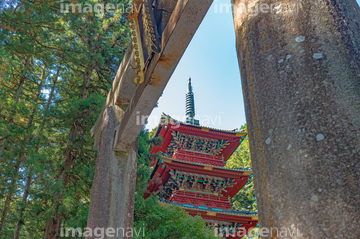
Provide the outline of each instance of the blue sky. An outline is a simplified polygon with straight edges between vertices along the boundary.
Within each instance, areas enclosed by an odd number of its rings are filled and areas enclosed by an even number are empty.
[[[158,107],[153,110],[146,128],[151,129],[157,126],[160,117],[163,112],[179,120],[185,121],[185,97],[187,90],[187,80],[190,75],[192,79],[193,90],[195,95],[195,111],[201,125],[223,129],[231,129],[238,128],[246,123],[239,67],[235,46],[235,35],[231,10],[230,12],[220,11],[221,4],[230,4],[230,0],[215,0],[183,56],[158,102]],[[357,1],[359,5],[360,0]]]

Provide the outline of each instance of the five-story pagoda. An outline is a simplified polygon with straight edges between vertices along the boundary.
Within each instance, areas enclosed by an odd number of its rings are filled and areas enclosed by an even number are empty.
[[[186,123],[179,122],[167,115],[162,115],[155,137],[161,136],[163,140],[161,146],[153,146],[151,153],[162,153],[162,157],[153,162],[154,166],[144,198],[155,192],[158,194],[161,203],[167,203],[179,205],[192,216],[200,215],[209,226],[217,227],[221,230],[225,227],[233,235],[238,235],[230,238],[240,238],[257,225],[257,214],[248,212],[231,210],[230,199],[250,180],[251,171],[246,169],[229,169],[224,167],[228,158],[245,138],[247,133],[240,131],[233,131],[221,130],[200,126],[199,121],[195,119],[194,97],[191,84],[191,78],[188,79],[188,92],[186,96]]]

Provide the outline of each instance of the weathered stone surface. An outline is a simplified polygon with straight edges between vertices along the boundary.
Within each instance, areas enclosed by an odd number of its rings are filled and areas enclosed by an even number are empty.
[[[137,123],[139,115],[148,117],[155,106],[165,87],[186,49],[209,8],[213,0],[179,0],[162,35],[162,49],[161,53],[154,54],[152,61],[148,65],[145,75],[145,82],[137,87],[121,122],[117,133],[114,150],[128,150],[134,140],[138,135],[143,127],[142,124]]]
[[[232,0],[237,41],[237,49],[244,93],[256,192],[259,210],[259,222],[261,227],[275,227],[279,229],[278,238],[295,238],[280,232],[281,227],[298,230],[297,238],[360,238],[360,72],[360,10],[355,0],[305,0],[299,1],[283,0],[271,1],[249,0]],[[252,11],[261,3],[267,3],[270,9],[266,14],[263,7],[263,12]],[[249,8],[244,12],[244,5]]]
[[[104,119],[99,133],[100,137],[96,168],[92,189],[90,207],[87,226],[93,229],[98,228],[104,228],[105,232],[107,228],[111,227],[120,232],[114,234],[118,236],[104,238],[132,238],[123,235],[122,231],[128,232],[127,228],[131,228],[133,221],[134,198],[136,179],[137,145],[136,141],[129,152],[113,151],[115,130],[124,112],[117,106],[109,106],[104,112]],[[86,238],[94,238],[99,238],[94,236]]]
[[[95,124],[91,130],[91,135],[95,140],[94,147],[98,150],[99,137],[98,133],[102,123],[104,111],[109,105],[116,104],[120,106],[126,112],[121,122],[121,126],[117,132],[117,140],[114,147],[115,150],[119,150],[128,151],[143,127],[143,125],[138,123],[137,117],[150,115],[167,83],[191,40],[209,8],[213,0],[177,0],[174,7],[175,1],[166,2],[161,0],[158,6],[163,7],[172,11],[169,19],[165,19],[160,16],[158,20],[163,22],[163,30],[161,40],[161,52],[155,54],[145,71],[145,82],[135,86],[134,79],[135,73],[133,65],[134,59],[134,53],[131,46],[129,47],[120,66],[104,106]]]
[[[174,9],[178,1],[179,0],[159,0],[155,2],[159,3],[157,5],[157,9],[160,10],[166,11],[168,12],[172,12]]]
[[[156,15],[160,14],[161,16],[161,22],[157,23],[160,24],[160,32],[163,32],[167,24],[168,23],[172,13],[174,10],[177,3],[177,0],[161,0],[157,1],[154,1],[155,6],[156,10],[155,13]]]

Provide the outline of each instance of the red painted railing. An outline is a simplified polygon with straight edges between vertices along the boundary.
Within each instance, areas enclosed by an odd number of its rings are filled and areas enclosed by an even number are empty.
[[[188,204],[198,206],[202,206],[214,208],[225,209],[230,209],[231,205],[228,198],[221,196],[219,196],[208,194],[196,192],[183,191],[179,190],[179,191],[174,192],[169,201],[174,202],[185,204]]]

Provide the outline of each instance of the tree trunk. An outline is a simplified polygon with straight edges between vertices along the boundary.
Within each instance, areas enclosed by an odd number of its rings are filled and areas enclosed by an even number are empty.
[[[22,199],[21,207],[19,211],[19,218],[17,222],[15,232],[14,239],[19,239],[22,226],[24,225],[24,212],[26,208],[27,204],[27,199],[31,185],[32,177],[32,170],[30,165],[29,167],[29,171],[26,184],[24,193]],[[43,114],[42,121],[40,125],[40,129],[38,135],[38,139],[35,153],[38,153],[39,151],[41,141],[44,127],[45,125],[46,115],[50,106],[55,89],[59,75],[60,71],[61,65],[59,65],[56,75],[53,81],[53,83]]]
[[[32,171],[30,167],[30,172],[29,170],[28,175],[26,185],[24,191],[23,197],[22,198],[21,207],[19,210],[19,218],[17,222],[14,237],[14,239],[18,239],[20,236],[21,229],[24,224],[24,212],[26,208],[27,201],[27,197],[28,197],[31,185],[32,177]]]
[[[1,162],[3,154],[5,150],[6,143],[9,135],[9,131],[8,130],[11,125],[12,125],[14,116],[16,111],[17,105],[19,100],[23,85],[25,81],[26,77],[26,73],[28,68],[30,64],[30,60],[26,58],[25,63],[23,73],[20,79],[16,94],[15,99],[15,103],[14,103],[10,112],[8,121],[7,125],[7,129],[5,133],[5,134],[0,141],[0,162]],[[0,235],[1,233],[1,228],[0,230]]]
[[[71,169],[74,160],[73,149],[73,141],[75,141],[78,136],[78,131],[82,128],[77,119],[72,124],[69,135],[70,139],[69,139],[64,153],[65,157],[65,167],[61,170],[60,175],[61,180],[63,183],[63,187],[61,192],[57,195],[56,200],[55,212],[52,215],[51,220],[47,223],[46,232],[44,238],[49,239],[56,239],[59,231],[61,219],[63,218],[63,214],[58,212],[63,200],[63,195],[67,188],[70,177],[67,172]],[[87,93],[91,78],[91,74],[94,68],[93,67],[92,62],[90,62],[86,71],[87,74],[84,77],[83,85],[81,91],[79,98],[82,99],[86,99]]]
[[[4,228],[8,212],[9,212],[10,206],[14,192],[15,192],[16,185],[18,177],[20,165],[24,158],[22,155],[18,160],[15,166],[15,172],[11,179],[11,181],[9,186],[8,193],[5,199],[4,207],[1,214],[0,231],[0,235],[1,237]],[[26,138],[25,141],[26,143],[28,140],[28,138]],[[23,153],[24,151],[25,150],[20,151]]]
[[[16,184],[18,180],[19,172],[20,167],[25,157],[26,147],[28,141],[30,137],[31,132],[28,132],[25,137],[23,146],[21,146],[21,147],[18,159],[15,166],[14,167],[15,171],[11,179],[7,196],[6,197],[4,205],[4,208],[1,214],[0,231],[0,237],[2,233],[4,228],[7,215],[10,208],[11,201],[14,193],[15,193],[16,189]],[[46,68],[44,65],[43,70],[41,77],[38,90],[35,96],[35,101],[37,102],[39,95],[40,97],[42,85],[45,79],[45,74]],[[30,117],[28,125],[28,129],[32,128],[33,121],[37,108],[37,106],[35,106],[32,111]],[[17,93],[17,101],[19,96]]]

